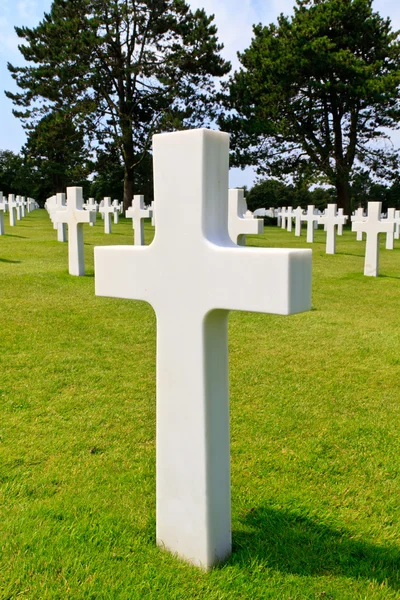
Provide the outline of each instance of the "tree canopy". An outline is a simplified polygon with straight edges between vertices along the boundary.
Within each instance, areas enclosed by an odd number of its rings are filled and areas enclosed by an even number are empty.
[[[209,124],[215,115],[214,77],[223,77],[231,67],[219,54],[222,48],[218,41],[213,17],[207,16],[204,10],[191,11],[184,0],[54,0],[50,11],[36,28],[16,27],[17,35],[25,42],[18,47],[29,66],[21,67],[7,65],[21,91],[17,93],[6,92],[17,107],[13,114],[20,117],[30,129],[52,112],[67,111],[73,124],[96,149],[112,144],[119,151],[124,170],[124,200],[126,205],[133,199],[135,169],[143,158],[147,156],[152,134],[159,131]]]
[[[230,112],[220,122],[222,127],[232,133],[233,163],[238,166],[255,165],[259,174],[275,177],[291,177],[297,173],[310,182],[324,182],[336,187],[338,204],[347,211],[351,210],[349,184],[357,168],[368,168],[380,177],[391,176],[398,167],[397,155],[390,146],[387,128],[399,128],[400,45],[398,32],[392,32],[390,19],[384,19],[372,9],[372,0],[297,0],[292,18],[280,14],[277,24],[255,26],[251,45],[239,56],[242,67],[231,77],[225,102]]]

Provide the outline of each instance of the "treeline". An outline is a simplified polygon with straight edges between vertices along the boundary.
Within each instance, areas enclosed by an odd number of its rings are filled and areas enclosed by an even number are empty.
[[[5,92],[14,104],[14,115],[21,120],[29,138],[20,155],[22,180],[30,178],[41,200],[49,193],[64,191],[66,185],[81,184],[93,194],[123,195],[126,207],[135,193],[151,194],[151,140],[154,133],[198,127],[217,127],[231,134],[231,166],[253,166],[260,177],[279,181],[287,189],[293,180],[303,182],[296,194],[326,195],[325,191],[312,190],[316,182],[334,191],[337,203],[347,214],[356,206],[358,173],[370,174],[372,195],[379,192],[375,185],[391,188],[399,178],[399,154],[389,143],[389,132],[400,123],[400,34],[392,29],[390,21],[373,10],[372,0],[296,0],[292,16],[279,15],[276,23],[254,26],[250,46],[239,55],[240,67],[232,74],[230,63],[223,59],[214,18],[201,9],[192,11],[184,0],[54,0],[49,11],[36,28],[16,27],[25,66],[7,64],[19,92]]]
[[[320,210],[324,210],[328,203],[337,203],[336,189],[332,188],[314,186],[310,189],[303,185],[286,184],[280,181],[269,179],[257,182],[245,195],[248,207],[252,211],[262,207],[266,208],[288,206],[305,208],[309,205],[313,205]],[[364,172],[356,175],[349,186],[352,209],[360,207],[366,208],[369,201],[377,201],[382,202],[382,209],[385,213],[388,207],[400,208],[400,179],[396,179],[392,184],[386,185],[372,180],[368,173]]]

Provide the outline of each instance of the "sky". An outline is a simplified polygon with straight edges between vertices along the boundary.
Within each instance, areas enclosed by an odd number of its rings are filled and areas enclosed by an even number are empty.
[[[23,26],[34,27],[41,21],[44,13],[50,9],[51,0],[0,0],[0,145],[0,149],[8,149],[18,153],[25,141],[25,135],[19,121],[12,114],[12,102],[5,97],[3,90],[15,91],[16,87],[7,69],[8,62],[16,66],[21,65],[22,57],[18,49],[18,38],[15,33],[14,26]],[[204,8],[208,14],[214,14],[220,40],[224,45],[223,55],[225,59],[230,60],[234,69],[238,68],[237,52],[242,51],[250,45],[253,24],[261,23],[265,25],[275,21],[279,13],[292,14],[293,0],[188,0],[192,9]],[[400,0],[375,0],[373,8],[384,17],[391,17],[393,30],[400,29]],[[252,168],[244,170],[232,169],[230,175],[230,187],[238,187],[245,185],[251,187],[256,177]],[[400,132],[396,132],[391,136],[395,145],[400,147]]]

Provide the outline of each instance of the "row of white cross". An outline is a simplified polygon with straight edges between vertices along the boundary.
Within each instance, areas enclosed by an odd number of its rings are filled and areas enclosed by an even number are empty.
[[[47,199],[45,206],[58,233],[58,241],[67,242],[67,224],[69,235],[68,241],[69,263],[69,272],[73,275],[85,275],[83,232],[83,223],[95,224],[97,210],[102,214],[104,221],[104,230],[107,234],[111,233],[111,217],[117,218],[120,207],[117,200],[111,202],[111,198],[107,197],[99,204],[91,197],[85,205],[83,201],[82,188],[70,187],[67,191],[67,202],[65,194],[59,193]],[[238,189],[230,189],[229,194],[228,217],[228,229],[231,240],[240,245],[245,245],[246,234],[252,234],[263,233],[263,219],[254,219],[252,214],[247,209],[243,191]],[[153,202],[151,208],[144,208],[144,196],[138,195],[133,198],[132,204],[125,213],[127,218],[131,218],[134,230],[134,245],[144,245],[144,220],[151,217],[154,223],[155,210]]]
[[[3,192],[0,192],[0,235],[4,235],[5,231],[4,224],[4,214],[8,212],[9,214],[9,222],[10,226],[15,226],[17,222],[25,217],[27,213],[29,213],[39,207],[35,200],[31,198],[12,194],[9,194],[7,199],[4,195],[3,197]]]
[[[362,208],[357,209],[351,217],[352,225],[352,231],[356,232],[358,241],[362,240],[362,234],[366,233],[366,247],[364,269],[364,274],[368,276],[377,276],[379,271],[379,233],[386,233],[386,249],[394,249],[394,240],[400,238],[400,211],[389,207],[386,218],[382,218],[382,202],[368,202],[368,214],[365,215]],[[342,209],[337,210],[337,204],[329,204],[324,214],[318,214],[312,205],[308,206],[307,213],[304,214],[300,206],[294,212],[291,207],[280,209],[277,215],[281,220],[281,227],[285,228],[287,223],[287,230],[291,230],[292,219],[296,218],[296,230],[295,235],[301,235],[301,221],[307,221],[307,242],[314,242],[314,225],[323,224],[327,234],[326,249],[326,254],[336,254],[336,233],[342,235],[342,229],[348,217],[344,215]]]

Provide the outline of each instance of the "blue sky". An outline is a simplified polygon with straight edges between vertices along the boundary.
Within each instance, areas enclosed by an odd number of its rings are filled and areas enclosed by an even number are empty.
[[[19,121],[12,114],[12,103],[5,97],[3,90],[15,90],[14,83],[7,69],[7,62],[17,65],[21,65],[21,56],[18,50],[18,39],[14,31],[14,26],[35,26],[42,19],[44,12],[48,11],[51,5],[51,0],[0,0],[0,116],[0,149],[8,149],[18,152],[25,141],[25,135]],[[214,14],[219,33],[219,37],[225,46],[223,55],[233,63],[234,69],[238,65],[236,53],[246,48],[250,43],[252,32],[252,25],[259,22],[266,24],[276,20],[277,15],[282,12],[289,15],[292,11],[294,0],[188,0],[193,9],[201,7],[209,14]],[[400,29],[400,0],[375,0],[373,6],[383,17],[390,16],[394,29]],[[251,186],[255,177],[252,169],[241,170],[232,169],[229,183],[233,187],[245,185]],[[395,132],[392,137],[395,146],[400,146],[400,132]]]

